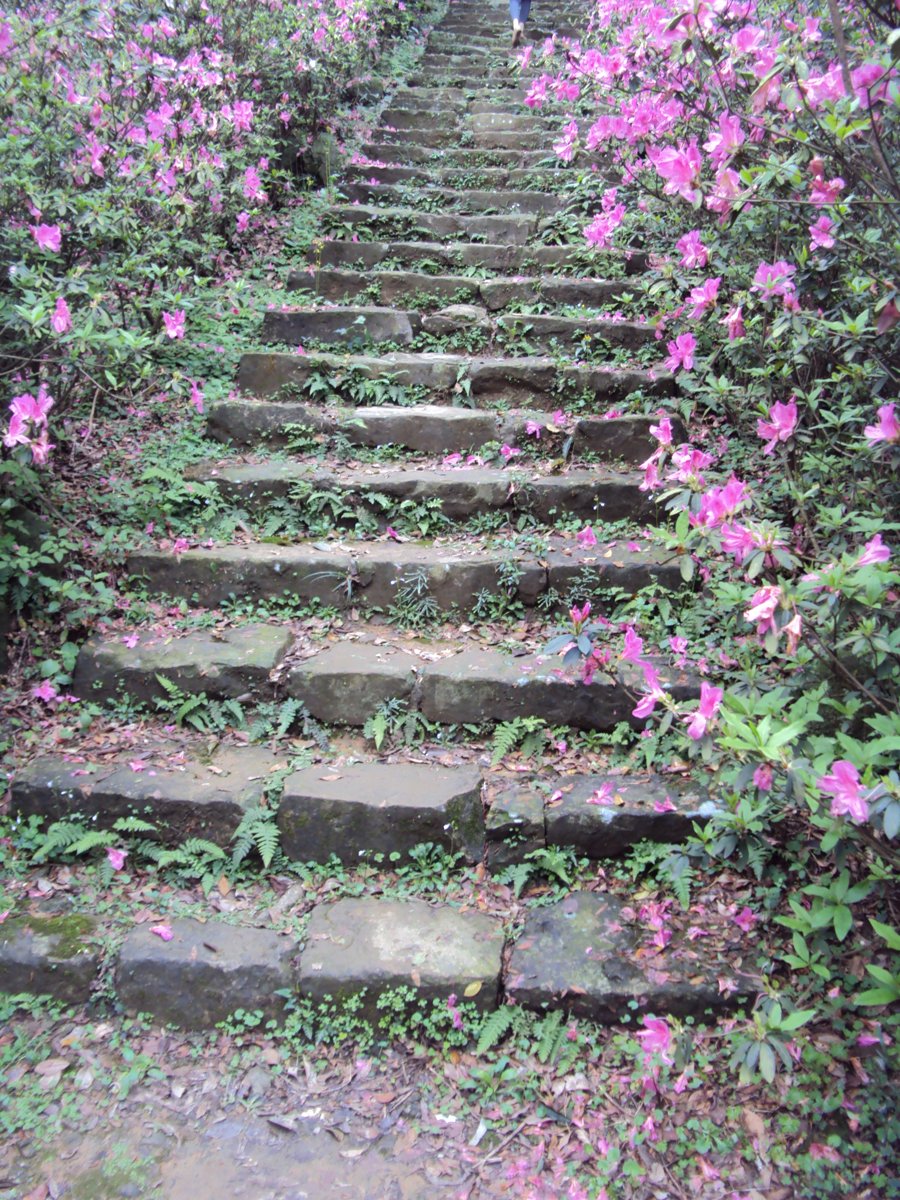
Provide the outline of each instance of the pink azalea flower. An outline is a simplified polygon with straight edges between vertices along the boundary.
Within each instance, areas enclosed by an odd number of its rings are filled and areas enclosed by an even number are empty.
[[[184,310],[177,310],[172,313],[164,311],[162,315],[166,333],[169,338],[173,340],[180,340],[184,338],[186,314]]]
[[[138,645],[139,639],[139,633],[132,633],[122,637],[122,641],[125,646],[130,649],[134,649]]]
[[[771,790],[773,779],[773,769],[767,764],[762,764],[755,769],[753,776],[753,783],[761,792],[767,792]]]
[[[834,222],[824,214],[815,223],[809,226],[810,239],[810,251],[814,253],[818,249],[829,249],[834,246],[835,240],[831,232],[834,228]]]
[[[699,740],[705,735],[709,722],[714,718],[720,707],[723,696],[723,689],[715,687],[703,681],[701,685],[701,693],[699,709],[687,718],[688,722],[687,735],[694,740]]]
[[[10,411],[24,420],[36,424],[46,424],[50,409],[54,406],[54,401],[43,385],[39,390],[37,397],[29,393],[25,393],[14,397],[10,405]]]
[[[740,912],[733,917],[734,923],[745,933],[749,933],[753,928],[759,917],[746,905]]]
[[[40,436],[36,439],[32,440],[30,444],[30,449],[32,457],[32,463],[36,465],[45,465],[49,457],[50,452],[55,448],[55,444],[50,443],[48,433],[45,426],[41,431]]]
[[[165,942],[171,941],[174,935],[170,926],[166,924],[161,924],[150,927],[150,933],[155,935]]]
[[[770,264],[761,262],[756,270],[753,283],[750,290],[759,293],[765,301],[779,296],[784,297],[794,296],[795,288],[792,277],[796,272],[796,267],[782,260]]]
[[[745,335],[745,328],[743,320],[742,306],[736,306],[729,310],[728,314],[719,322],[727,328],[730,342]]]
[[[581,609],[574,605],[570,611],[570,617],[573,625],[580,628],[586,621],[591,611],[591,605],[588,600]]]
[[[12,412],[7,430],[3,438],[3,443],[6,447],[11,449],[17,445],[28,445],[30,441],[27,421],[20,413]]]
[[[667,1064],[672,1062],[669,1052],[672,1046],[672,1033],[667,1021],[662,1018],[645,1017],[643,1018],[644,1030],[636,1031],[635,1036],[641,1040],[645,1053],[648,1055],[659,1054]]]
[[[591,795],[586,798],[585,803],[598,806],[608,806],[613,803],[614,787],[612,783],[607,781],[598,788],[593,791]]]
[[[669,355],[665,363],[666,368],[672,371],[682,368],[686,370],[692,370],[694,363],[694,353],[696,349],[696,339],[691,333],[684,333],[677,336],[674,340],[667,343],[667,348]]]
[[[29,227],[40,249],[55,252],[59,252],[61,248],[61,228],[57,225],[48,225],[43,223]]]
[[[107,850],[107,860],[115,871],[121,870],[124,866],[128,851],[125,849],[109,847]]]
[[[832,763],[831,773],[818,779],[816,785],[821,792],[832,796],[831,813],[833,817],[848,816],[854,823],[863,824],[868,818],[868,805],[861,788],[859,774],[855,766],[847,760],[837,760]]]
[[[708,278],[700,287],[692,289],[689,302],[693,307],[688,315],[692,319],[697,319],[703,316],[708,309],[716,306],[721,277]]]
[[[190,401],[197,413],[202,415],[204,411],[204,394],[202,388],[202,383],[197,381],[192,381],[191,386]]]
[[[643,650],[643,642],[632,626],[628,626],[625,633],[623,649],[620,655],[621,661],[638,663]]]
[[[763,439],[769,439],[763,450],[764,455],[770,455],[773,451],[776,443],[787,441],[793,434],[797,424],[798,414],[796,399],[792,397],[786,405],[776,401],[769,409],[769,422],[760,418],[757,422],[757,435]]]
[[[544,427],[539,422],[532,420],[527,420],[525,427],[526,434],[533,436],[538,439],[540,438]]]
[[[59,297],[56,302],[55,308],[51,318],[51,326],[54,331],[59,334],[63,334],[69,331],[72,325],[71,314],[66,301],[64,297]]]
[[[140,773],[146,769],[146,763],[142,760],[131,760],[128,764],[131,770],[136,773]]]
[[[506,462],[510,462],[510,459],[522,453],[520,449],[505,444],[500,447],[500,453]]]
[[[682,253],[681,265],[687,269],[702,268],[706,266],[708,261],[708,250],[702,242],[700,231],[695,229],[686,234],[676,242],[676,248]]]
[[[190,544],[189,540],[183,537],[179,537],[174,540],[172,546],[172,553],[177,556],[185,552],[190,548]]]
[[[865,546],[860,556],[852,566],[859,567],[887,562],[892,558],[890,548],[884,544],[880,534],[876,534]]]
[[[757,623],[757,635],[761,637],[776,630],[774,615],[780,604],[782,597],[782,590],[779,586],[767,585],[757,590],[751,600],[750,605],[744,615],[745,620]]]
[[[250,225],[250,215],[245,211],[243,211],[238,214],[236,221],[236,225],[238,233],[244,233]]]
[[[676,811],[676,806],[668,795],[662,801],[656,800],[653,805],[655,813],[663,813]]]
[[[658,425],[649,425],[650,434],[654,436],[661,446],[671,446],[673,442],[673,431],[670,417],[663,417],[660,421]]]
[[[58,691],[48,679],[42,683],[32,688],[31,695],[47,704],[51,704],[59,695]]]
[[[879,407],[877,411],[878,423],[873,425],[866,426],[864,432],[866,439],[873,445],[881,441],[892,443],[900,442],[900,425],[895,414],[896,404],[892,402]]]
[[[597,545],[597,538],[592,528],[589,524],[576,534],[576,540],[581,547],[589,548]]]
[[[658,702],[665,699],[665,694],[661,686],[656,669],[648,662],[641,660],[640,664],[644,672],[646,691],[632,713],[634,717],[642,719],[650,715]]]

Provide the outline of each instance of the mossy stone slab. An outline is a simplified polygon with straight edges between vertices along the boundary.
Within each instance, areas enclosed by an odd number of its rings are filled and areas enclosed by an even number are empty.
[[[0,924],[0,991],[12,994],[27,993],[52,996],[67,1003],[80,1004],[88,1000],[100,966],[100,951],[92,943],[97,936],[98,924],[96,919],[87,914],[61,913],[23,916],[8,918]]]

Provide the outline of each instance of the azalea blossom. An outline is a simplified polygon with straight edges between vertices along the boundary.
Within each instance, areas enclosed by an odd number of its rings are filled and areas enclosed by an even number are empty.
[[[50,225],[41,223],[29,227],[40,249],[55,252],[59,252],[61,248],[61,230],[59,225]]]
[[[682,253],[681,265],[687,269],[702,268],[706,266],[708,261],[708,251],[701,239],[700,230],[694,229],[679,239],[676,243],[676,248]]]
[[[792,435],[796,427],[798,416],[798,411],[795,398],[791,397],[787,404],[776,402],[769,408],[769,421],[760,418],[757,422],[757,433],[760,438],[768,439],[767,443],[763,450],[764,455],[771,455],[777,443],[787,441]]]
[[[814,223],[809,226],[810,239],[810,249],[813,253],[818,249],[831,249],[836,241],[831,232],[834,228],[834,223],[827,215],[823,215]]]
[[[643,640],[636,633],[632,626],[628,626],[625,633],[623,649],[620,655],[620,659],[625,662],[639,662],[643,649]]]
[[[820,777],[816,784],[820,792],[832,796],[831,813],[834,817],[848,816],[853,823],[862,824],[867,820],[869,815],[867,802],[863,794],[857,769],[852,763],[846,760],[837,760],[832,763],[831,774]]]
[[[149,932],[166,942],[173,940],[174,934],[170,926],[166,924],[161,924],[150,927]]]
[[[879,407],[877,411],[877,424],[866,426],[864,430],[864,434],[869,443],[873,445],[879,442],[895,443],[900,442],[900,425],[895,414],[896,404],[892,402]]]
[[[691,333],[684,333],[677,336],[674,340],[667,343],[667,348],[669,355],[665,363],[666,368],[672,371],[682,368],[686,370],[692,370],[694,363],[694,353],[696,349],[696,339]]]
[[[36,698],[47,704],[52,704],[58,697],[59,693],[55,686],[47,679],[42,683],[32,688],[31,695]]]
[[[589,548],[597,545],[597,538],[591,526],[587,525],[580,531],[576,535],[576,540],[581,547]]]
[[[120,871],[124,866],[126,857],[128,856],[128,849],[109,847],[106,853],[108,861],[114,871]]]
[[[863,551],[853,565],[855,568],[887,562],[891,559],[891,552],[889,547],[883,543],[881,535],[876,533],[871,540],[865,545]]]
[[[66,301],[64,297],[59,297],[56,302],[53,314],[51,316],[51,326],[54,331],[59,334],[64,334],[70,330],[72,325],[71,314]]]
[[[792,276],[796,273],[796,267],[782,260],[770,264],[762,261],[756,270],[753,283],[750,290],[759,293],[765,301],[777,297],[786,297],[794,295],[795,287]]]
[[[757,922],[758,918],[747,905],[737,914],[733,918],[734,923],[745,933],[749,933]]]
[[[500,449],[500,453],[504,459],[507,462],[512,458],[521,454],[523,452],[518,448],[513,447],[507,444],[503,444]]]
[[[643,1019],[644,1029],[635,1032],[635,1036],[641,1040],[644,1050],[648,1057],[655,1054],[659,1055],[665,1063],[671,1065],[673,1060],[670,1055],[672,1047],[672,1031],[667,1021],[663,1018],[645,1017]]]
[[[751,600],[750,605],[744,614],[745,620],[757,623],[757,635],[762,637],[771,632],[776,632],[774,616],[781,602],[783,593],[779,586],[767,585],[757,590]]]
[[[173,340],[180,340],[184,338],[186,314],[184,310],[177,310],[172,313],[163,311],[162,315],[166,333],[169,338]]]
[[[717,300],[721,277],[706,279],[701,286],[693,289],[690,294],[689,302],[693,307],[688,315],[692,319],[697,319],[703,316],[707,310],[717,305]]]
[[[687,735],[694,740],[699,740],[705,735],[709,722],[714,718],[720,707],[724,693],[723,689],[715,687],[705,682],[701,682],[701,690],[700,703],[697,711],[687,717],[688,722]]]

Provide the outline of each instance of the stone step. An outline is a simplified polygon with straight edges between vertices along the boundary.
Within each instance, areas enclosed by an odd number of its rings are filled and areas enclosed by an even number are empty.
[[[376,142],[388,147],[396,147],[395,154],[402,154],[405,145],[435,149],[447,148],[452,150],[460,146],[461,134],[459,130],[442,127],[433,129],[421,128],[405,130],[383,126],[375,129],[372,135]],[[529,131],[488,127],[468,131],[474,150],[487,150],[502,149],[514,151],[543,150],[545,156],[549,153],[548,134],[543,129]]]
[[[294,861],[327,862],[332,855],[348,866],[358,865],[369,854],[408,856],[414,848],[427,842],[450,853],[459,853],[468,862],[480,862],[484,851],[484,820],[481,773],[474,767],[451,768],[402,762],[393,764],[359,763],[332,768],[317,766],[288,775],[278,808],[278,824],[283,852]]]
[[[426,117],[442,115],[449,123],[463,116],[493,114],[520,118],[523,114],[524,101],[527,91],[523,88],[517,93],[504,92],[500,93],[483,92],[478,97],[458,89],[402,89],[394,92],[390,99],[390,107],[382,112],[380,119],[383,123],[399,125],[420,115]]]
[[[476,268],[499,273],[504,277],[530,275],[547,270],[583,275],[590,262],[619,264],[627,275],[641,274],[649,269],[649,256],[641,250],[632,253],[602,252],[587,256],[582,248],[570,246],[514,246],[503,244],[452,242],[446,243],[396,240],[357,242],[330,238],[314,244],[309,255],[316,266],[349,266],[368,270],[386,261],[406,267],[416,267],[425,263],[441,272]]]
[[[463,215],[422,211],[407,207],[381,207],[361,205],[335,205],[328,208],[324,216],[325,229],[362,228],[376,239],[389,235],[404,237],[423,235],[421,241],[431,241],[435,237],[447,239],[499,241],[514,245],[525,245],[538,230],[538,216],[529,214]]]
[[[422,341],[422,334],[447,338],[446,348],[452,351],[454,337],[462,337],[464,349],[474,331],[481,332],[485,346],[502,348],[508,338],[515,336],[527,346],[527,353],[544,352],[559,347],[584,351],[593,349],[595,359],[598,344],[635,350],[655,342],[654,329],[646,324],[590,317],[567,317],[509,312],[493,317],[481,306],[469,304],[454,304],[435,312],[423,314],[414,309],[348,305],[340,307],[293,307],[265,313],[261,337],[265,342],[303,346],[311,342],[346,345],[350,349],[363,349],[367,343],[389,342],[403,347]]]
[[[753,935],[741,932],[725,915],[706,914],[703,929],[715,936],[691,941],[689,929],[680,929],[663,948],[642,916],[613,893],[581,890],[525,910],[525,924],[517,940],[508,942],[500,915],[414,899],[362,896],[321,903],[312,909],[301,946],[288,934],[213,917],[203,920],[177,916],[133,926],[112,961],[116,996],[127,1014],[146,1014],[159,1022],[199,1030],[210,1029],[239,1010],[278,1019],[284,1014],[286,995],[342,1006],[353,998],[355,1011],[378,1026],[380,994],[400,988],[414,988],[418,1000],[455,1006],[467,1000],[482,1014],[504,1001],[543,1012],[559,1011],[601,1023],[632,1022],[643,1014],[700,1018],[732,1008],[756,995],[760,984],[741,968],[754,957]],[[67,1003],[85,1003],[98,982],[102,956],[89,943],[103,937],[102,921],[96,917],[47,911],[12,917],[0,927],[0,973],[7,991],[50,994]]]
[[[425,164],[403,166],[399,165],[374,165],[359,163],[346,168],[341,178],[348,180],[390,185],[405,184],[420,184],[427,187],[425,195],[439,194],[440,189],[457,189],[461,187],[483,188],[490,190],[506,187],[530,190],[538,187],[545,192],[552,192],[555,186],[569,177],[564,170],[539,171],[535,168],[484,167],[467,169],[458,167],[442,168]],[[346,185],[342,185],[342,190],[346,191]]]
[[[186,478],[215,485],[224,500],[247,512],[261,515],[273,501],[278,501],[301,519],[310,502],[310,493],[323,492],[341,496],[353,510],[369,511],[384,527],[390,524],[394,508],[403,501],[426,504],[438,500],[442,514],[452,520],[462,520],[488,512],[529,513],[545,523],[564,515],[583,521],[650,520],[656,504],[639,486],[643,475],[605,468],[569,469],[560,474],[536,475],[533,461],[518,470],[511,468],[471,467],[405,469],[375,466],[359,469],[330,470],[313,463],[277,462],[237,464],[227,461],[217,464],[199,464],[188,469]]]
[[[378,119],[378,128],[398,132],[428,132],[441,131],[454,136],[457,144],[466,135],[497,131],[530,134],[535,133],[552,138],[559,130],[559,120],[548,118],[526,108],[524,104],[504,105],[495,103],[486,111],[483,104],[477,111],[468,106],[457,108],[390,107],[383,110]]]
[[[563,441],[571,437],[574,457],[589,451],[606,459],[640,466],[658,446],[649,429],[654,419],[634,416],[617,418],[576,417],[557,430],[548,430],[547,414],[536,412],[498,413],[451,406],[419,405],[414,407],[372,406],[336,411],[300,403],[231,399],[207,405],[207,434],[214,439],[244,448],[264,443],[271,446],[289,445],[300,427],[327,435],[339,434],[352,444],[371,447],[393,445],[426,454],[474,453],[490,442],[519,447],[537,443],[550,455],[560,452]],[[684,441],[679,421],[676,442]],[[536,435],[533,426],[541,425],[541,432]]]
[[[312,353],[302,356],[292,353],[261,352],[244,354],[239,362],[238,385],[241,392],[260,398],[297,399],[297,388],[303,389],[312,379],[327,375],[330,391],[353,404],[358,378],[389,381],[407,387],[428,388],[431,403],[460,397],[462,379],[471,397],[479,402],[554,410],[565,402],[565,388],[578,397],[588,393],[599,407],[621,400],[639,389],[647,395],[666,396],[674,391],[674,378],[666,370],[609,369],[601,367],[560,365],[550,357],[482,358],[453,354],[393,352],[377,356]]]
[[[246,702],[274,695],[270,673],[279,670],[281,692],[302,701],[313,718],[330,724],[362,727],[386,701],[403,701],[429,721],[441,724],[510,721],[518,717],[540,717],[550,725],[565,725],[584,730],[612,730],[620,723],[643,724],[631,715],[642,687],[642,674],[630,664],[622,664],[615,679],[596,674],[590,684],[582,683],[578,667],[563,668],[559,658],[532,654],[514,657],[492,649],[460,650],[459,644],[430,642],[424,652],[405,640],[394,642],[370,634],[371,641],[343,639],[292,665],[285,659],[292,640],[290,630],[258,625],[233,628],[219,641],[200,631],[172,641],[154,632],[142,632],[133,648],[116,638],[92,636],[79,651],[73,690],[83,697],[114,698],[124,694],[144,702],[167,696],[161,677],[187,695],[205,694],[209,699],[235,698],[235,674],[228,651],[234,639],[277,633],[283,640],[279,654],[266,653],[271,669],[263,679],[259,671],[241,681],[240,695]],[[678,702],[698,698],[700,685],[687,675],[659,667],[661,683]]]
[[[133,816],[156,826],[156,832],[141,835],[173,846],[195,837],[228,848],[242,818],[252,809],[268,807],[276,814],[282,852],[292,861],[325,863],[333,856],[350,867],[375,854],[405,856],[426,842],[475,863],[485,857],[491,870],[500,870],[547,846],[567,847],[594,861],[616,859],[641,841],[678,844],[716,811],[716,805],[696,787],[650,775],[558,775],[551,772],[523,784],[511,783],[507,774],[488,774],[485,799],[483,771],[471,765],[449,767],[413,762],[348,761],[343,758],[284,775],[282,762],[273,754],[254,747],[223,748],[220,743],[208,758],[135,772],[133,762],[41,757],[17,771],[10,788],[10,814],[18,820],[39,819],[42,823],[81,820],[100,830],[111,829],[116,821]]]
[[[342,183],[341,190],[348,201],[365,205],[374,204],[386,207],[396,207],[441,204],[445,209],[455,213],[502,212],[506,214],[548,214],[560,211],[565,207],[565,201],[553,193],[507,189],[501,192],[477,189],[461,190],[432,186],[416,189],[377,182],[358,181]]]
[[[563,170],[551,149],[533,150],[519,148],[505,149],[496,148],[489,150],[455,146],[437,148],[412,142],[390,143],[373,138],[362,147],[361,154],[371,160],[399,164],[419,164],[476,169],[481,165],[504,166],[526,170],[534,167]]]
[[[549,592],[564,597],[580,592],[579,601],[594,588],[615,588],[628,595],[652,584],[661,590],[676,590],[682,581],[675,560],[649,545],[630,550],[619,540],[604,540],[598,526],[599,545],[586,549],[558,536],[548,538],[550,549],[540,556],[480,546],[475,539],[433,545],[416,541],[302,542],[291,545],[255,543],[189,550],[178,556],[155,550],[137,550],[128,557],[128,572],[144,580],[154,593],[196,599],[199,604],[213,609],[230,598],[247,599],[287,598],[300,603],[315,602],[343,610],[364,605],[386,611],[397,603],[398,590],[410,577],[418,578],[440,612],[470,611],[481,593],[507,597],[531,608]]]
[[[434,298],[453,303],[479,303],[492,312],[517,304],[544,303],[593,307],[610,306],[624,291],[633,292],[634,282],[548,275],[528,276],[496,276],[482,280],[459,274],[436,275],[420,271],[382,271],[375,268],[364,271],[310,268],[303,271],[292,271],[288,276],[287,287],[289,291],[307,291],[329,301],[350,301],[363,292],[370,293],[377,285],[379,292],[378,301],[380,305],[399,304],[404,307],[422,307],[412,303],[417,297]]]
[[[294,639],[289,628],[257,623],[231,628],[222,633],[195,632],[176,639],[156,632],[142,632],[132,647],[130,638],[112,638],[99,633],[92,635],[84,644],[79,654],[73,678],[73,690],[84,698],[125,696],[144,702],[167,697],[167,690],[156,677],[161,673],[184,694],[205,694],[218,699],[239,699],[250,695],[259,700],[272,698],[276,693],[270,674],[283,660]]]

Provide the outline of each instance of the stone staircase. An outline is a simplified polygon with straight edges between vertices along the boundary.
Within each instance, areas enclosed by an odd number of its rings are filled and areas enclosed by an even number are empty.
[[[505,5],[459,0],[434,30],[419,66],[391,96],[370,141],[343,176],[326,224],[342,234],[319,242],[286,283],[294,303],[264,315],[263,342],[305,348],[247,352],[240,365],[237,394],[208,412],[208,432],[245,455],[197,467],[191,475],[258,522],[274,504],[301,517],[311,493],[326,491],[368,523],[366,535],[264,540],[171,553],[136,549],[128,567],[154,591],[211,609],[230,599],[319,603],[346,613],[343,631],[315,644],[276,619],[169,637],[95,635],[81,651],[73,687],[83,697],[152,701],[170,690],[248,705],[293,697],[319,722],[358,730],[385,704],[400,704],[434,725],[473,725],[527,718],[598,732],[630,720],[639,681],[627,668],[588,683],[538,651],[510,654],[477,641],[411,638],[386,621],[403,580],[416,579],[437,613],[466,613],[484,593],[549,612],[580,586],[664,590],[678,585],[678,568],[644,537],[608,530],[609,522],[646,520],[653,513],[636,468],[655,446],[648,417],[603,412],[637,390],[662,398],[673,392],[673,379],[654,358],[653,337],[639,321],[601,315],[623,291],[639,288],[647,256],[601,257],[587,266],[582,244],[546,244],[568,202],[548,123],[522,106],[523,82],[510,66]],[[302,949],[272,929],[176,918],[161,936],[141,925],[128,934],[115,966],[116,992],[125,1009],[200,1028],[239,1008],[275,1012],[286,987],[314,1000],[365,991],[369,1007],[384,988],[413,985],[423,998],[469,997],[482,1010],[509,1001],[615,1022],[632,1012],[704,1013],[749,992],[749,981],[688,936],[654,946],[636,913],[604,890],[582,890],[526,912],[518,938],[493,913],[415,899],[349,898],[313,907]],[[497,872],[540,850],[569,847],[594,860],[613,859],[641,840],[678,842],[712,810],[713,799],[668,778],[613,774],[510,776],[475,758],[459,767],[381,756],[369,750],[287,774],[277,816],[283,850],[294,861],[357,863],[373,855],[405,855],[425,841]],[[78,812],[102,828],[130,813],[152,818],[166,844],[197,836],[226,846],[245,813],[261,802],[271,755],[246,745],[217,760],[136,773],[125,763],[42,759],[18,772],[12,790],[13,812],[56,820]],[[92,952],[23,917],[2,926],[3,985],[87,998],[99,962]],[[279,452],[298,425],[358,447],[401,449],[407,461],[331,467]],[[390,514],[407,501],[426,505],[450,524],[446,536],[395,538]],[[539,546],[509,549],[472,528],[522,519],[541,532]],[[539,425],[546,456],[483,461],[484,446],[523,447]],[[577,6],[546,2],[538,18],[548,31],[571,32]],[[697,696],[698,681],[661,662],[660,675],[677,699]],[[404,390],[400,404],[359,403],[369,381]],[[578,396],[588,403],[560,429],[549,416]],[[592,526],[597,544],[576,541],[575,523]],[[314,384],[328,380],[328,404],[318,401]],[[588,352],[599,340],[616,362]],[[559,461],[563,438],[573,465]]]

